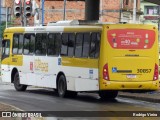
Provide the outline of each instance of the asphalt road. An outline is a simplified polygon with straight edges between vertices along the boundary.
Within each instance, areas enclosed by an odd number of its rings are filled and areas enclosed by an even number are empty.
[[[16,106],[21,109],[23,110],[30,111],[68,111],[68,110],[73,111],[93,111],[91,110],[104,111],[108,110],[113,111],[126,111],[131,110],[135,111],[144,110],[156,110],[160,111],[160,104],[156,103],[152,103],[136,100],[124,98],[117,97],[116,100],[112,101],[102,101],[100,100],[98,95],[97,94],[89,93],[79,93],[77,97],[73,99],[69,98],[59,98],[57,94],[51,89],[40,88],[34,87],[28,87],[26,91],[24,92],[18,92],[15,90],[13,85],[12,85],[1,83],[0,86],[0,101],[3,102]]]
[[[160,104],[158,103],[153,103],[136,100],[125,98],[117,97],[116,100],[112,101],[102,101],[100,100],[98,95],[97,94],[89,93],[82,93],[78,94],[77,98],[72,99],[70,98],[59,98],[57,94],[51,89],[40,88],[34,87],[28,87],[26,91],[24,92],[19,92],[15,91],[14,86],[10,84],[8,84],[0,83],[0,102],[3,102],[17,107],[25,111],[160,111]]]

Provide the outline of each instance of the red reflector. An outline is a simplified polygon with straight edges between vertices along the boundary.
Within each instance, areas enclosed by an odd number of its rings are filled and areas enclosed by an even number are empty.
[[[109,73],[108,68],[108,64],[105,64],[103,68],[103,79],[108,80],[109,80],[109,74],[108,71]]]
[[[153,80],[158,80],[159,75],[158,66],[159,65],[155,64],[154,75]]]

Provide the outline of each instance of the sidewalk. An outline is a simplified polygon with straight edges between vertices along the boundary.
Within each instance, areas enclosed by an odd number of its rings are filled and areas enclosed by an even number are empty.
[[[10,105],[3,103],[0,102],[0,110],[1,112],[10,111],[22,111],[20,109]],[[2,119],[4,120],[13,120],[13,118],[7,117],[5,118]],[[14,120],[23,120],[20,118],[14,118]]]
[[[160,79],[159,81],[159,90],[153,92],[139,93],[124,92],[119,92],[118,95],[120,97],[130,98],[140,100],[151,102],[160,103]],[[159,77],[160,78],[160,74]]]
[[[151,102],[153,102],[160,103],[160,90],[157,91],[144,93],[138,93],[124,92],[119,92],[118,96],[121,97],[130,98],[140,100]]]

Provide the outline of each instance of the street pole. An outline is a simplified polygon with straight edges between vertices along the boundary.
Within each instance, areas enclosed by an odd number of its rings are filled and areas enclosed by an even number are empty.
[[[42,26],[44,23],[44,4],[45,0],[42,0]]]
[[[25,26],[25,21],[24,23],[25,18],[24,14],[22,12],[22,7],[21,9],[21,26]],[[20,0],[22,6],[21,7],[23,6],[24,7],[22,4],[23,2],[24,4],[24,1]]]
[[[119,9],[120,7],[119,12],[119,22],[121,22],[122,10],[123,6],[123,2],[124,1],[120,0]]]
[[[8,21],[8,8],[6,6],[6,29],[8,25],[8,23],[7,25]]]
[[[1,27],[1,0],[0,1],[0,29]],[[1,39],[1,28],[0,30],[0,41]]]
[[[24,13],[25,5],[24,7],[25,3],[25,0],[23,0],[23,4],[22,7],[23,5],[23,10],[21,11],[22,15],[23,19],[22,17],[23,21],[23,26],[26,27],[27,25],[27,19]],[[22,1],[21,0],[21,2],[22,2]],[[22,11],[23,11],[23,12],[22,13]]]
[[[66,20],[66,0],[64,0],[64,9],[63,16],[63,20]]]
[[[136,10],[137,0],[134,0],[133,13],[133,23],[137,22],[136,21]]]
[[[101,16],[100,19],[102,23],[103,21],[103,0],[101,0],[100,3],[100,12]]]

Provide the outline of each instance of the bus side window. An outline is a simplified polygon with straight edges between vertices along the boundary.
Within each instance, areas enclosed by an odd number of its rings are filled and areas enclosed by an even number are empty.
[[[6,41],[2,40],[2,55],[5,55],[5,47]]]
[[[55,55],[57,55],[57,57],[60,53],[61,41],[61,34],[60,33],[56,33],[55,36],[55,45],[54,49],[55,51]]]
[[[61,52],[62,57],[63,56],[67,56],[68,54],[68,33],[63,33],[62,35],[62,39]]]
[[[48,41],[47,54],[50,55],[54,55],[58,56],[60,52],[60,48],[61,38],[61,34],[59,33],[50,33],[48,36]]]
[[[100,37],[99,33],[92,33],[91,36],[90,50],[89,56],[92,58],[97,58],[99,56],[100,42]]]
[[[100,44],[101,34],[99,33],[97,33],[96,38],[97,38],[96,43],[96,47],[95,58],[98,58],[99,57],[100,49]]]
[[[30,34],[30,38],[29,49],[29,53],[33,55],[35,50],[35,34]]]
[[[2,43],[2,57],[5,56],[9,56],[10,48],[10,41],[8,40],[3,40]]]
[[[76,36],[76,40],[75,53],[75,57],[82,57],[82,51],[83,37],[83,33],[77,33]]]
[[[33,55],[34,53],[35,39],[35,34],[32,34],[28,33],[24,35],[24,40],[23,53],[24,54],[26,55],[31,54]]]
[[[37,33],[36,36],[35,50],[35,54],[41,55],[39,54],[41,54],[42,44],[42,34]]]
[[[19,34],[19,41],[18,50],[18,54],[22,54],[23,44],[23,35],[21,34]]]
[[[84,33],[84,37],[82,38],[84,38],[83,45],[83,52],[82,56],[84,57],[88,57],[89,56],[89,52],[90,40],[90,33]]]
[[[29,34],[25,34],[24,37],[24,43],[23,50],[23,54],[28,55],[29,53],[29,47],[30,35]]]
[[[13,35],[13,46],[12,53],[15,54],[22,54],[23,44],[23,34],[19,34],[17,33]]]
[[[46,55],[47,51],[47,38],[48,40],[47,34],[43,34],[42,41],[42,54],[45,55]]]
[[[13,54],[17,54],[18,52],[19,39],[19,34],[14,34],[13,37],[13,45],[12,52]]]
[[[71,33],[69,34],[68,45],[68,56],[73,57],[74,55],[75,41],[75,33]]]
[[[50,55],[54,55],[55,53],[54,51],[55,47],[54,49],[55,39],[55,34],[54,33],[50,33],[48,36],[48,41],[47,54]]]
[[[47,38],[47,34],[43,33],[37,33],[36,36],[36,42],[35,47],[36,45],[35,50],[35,54],[38,55],[46,55],[46,51],[47,47],[46,44]]]

